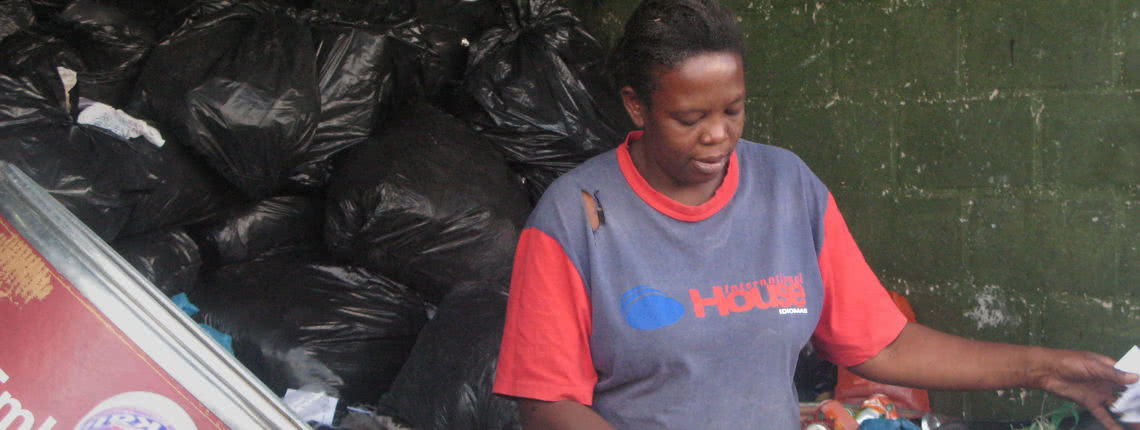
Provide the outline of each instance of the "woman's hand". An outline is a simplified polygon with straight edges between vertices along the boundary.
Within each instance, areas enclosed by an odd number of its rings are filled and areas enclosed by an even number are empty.
[[[1047,349],[1040,358],[1042,364],[1040,368],[1030,370],[1029,374],[1032,379],[1031,386],[1071,400],[1085,407],[1100,422],[1108,429],[1121,430],[1107,408],[1113,403],[1124,386],[1137,382],[1137,375],[1121,371],[1114,367],[1114,360],[1102,355],[1088,352],[1064,350]],[[1140,427],[1132,425],[1133,430]]]
[[[937,331],[911,322],[902,331],[895,340],[876,355],[863,363],[849,367],[852,371],[866,378],[885,383],[919,388],[949,390],[989,390],[1019,387],[1040,389],[1070,399],[1088,409],[1095,418],[1109,430],[1123,430],[1107,409],[1124,385],[1137,382],[1137,375],[1116,370],[1112,359],[1096,353],[971,340]]]

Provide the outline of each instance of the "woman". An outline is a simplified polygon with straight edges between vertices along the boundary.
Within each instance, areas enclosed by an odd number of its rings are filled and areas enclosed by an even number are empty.
[[[517,399],[524,428],[666,428],[689,429],[799,428],[798,405],[792,378],[799,352],[810,339],[824,357],[867,378],[887,383],[935,389],[994,389],[1018,386],[1043,389],[1079,402],[1110,428],[1119,428],[1104,406],[1122,384],[1135,382],[1137,376],[1114,370],[1112,359],[1091,353],[972,341],[906,322],[862,258],[829,191],[796,156],[785,150],[741,140],[745,114],[743,43],[733,15],[713,0],[645,0],[631,16],[610,60],[626,110],[637,127],[617,149],[594,158],[551,184],[532,214],[518,247],[494,392]]]

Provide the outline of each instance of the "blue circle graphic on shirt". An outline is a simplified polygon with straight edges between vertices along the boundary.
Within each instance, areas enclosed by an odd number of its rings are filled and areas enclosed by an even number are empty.
[[[685,309],[681,303],[658,290],[643,285],[632,289],[623,294],[621,301],[621,310],[626,321],[632,328],[640,330],[652,330],[668,326],[678,321],[685,314]]]

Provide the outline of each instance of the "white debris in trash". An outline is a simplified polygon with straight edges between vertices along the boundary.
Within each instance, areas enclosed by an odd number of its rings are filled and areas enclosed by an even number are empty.
[[[1140,422],[1140,383],[1135,383],[1128,386],[1125,392],[1112,404],[1111,409],[1114,413],[1120,414],[1120,421],[1128,423],[1136,423]],[[1134,345],[1115,365],[1116,368],[1127,372],[1140,373],[1140,348]]]
[[[135,118],[123,111],[102,103],[96,102],[81,111],[77,119],[77,123],[91,125],[106,130],[124,139],[131,139],[141,136],[158,147],[162,147],[165,142],[160,132],[145,122]]]
[[[282,401],[303,420],[307,422],[313,422],[332,426],[336,410],[338,399],[330,396],[323,392],[316,392],[297,390],[291,388],[286,391]]]
[[[70,91],[77,85],[78,79],[78,75],[76,71],[63,67],[57,67],[56,69],[61,79],[64,89],[65,108],[70,112],[71,107],[70,104]]]

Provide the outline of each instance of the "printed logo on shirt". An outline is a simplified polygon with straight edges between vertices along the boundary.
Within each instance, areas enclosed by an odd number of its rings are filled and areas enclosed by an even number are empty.
[[[713,306],[718,314],[724,316],[733,313],[747,312],[756,309],[767,309],[778,308],[781,315],[794,314],[806,314],[806,295],[803,285],[803,277],[801,273],[793,276],[778,275],[762,280],[730,285],[712,286],[710,295],[703,295],[699,289],[689,289],[695,315],[698,319],[706,317],[706,308]]]
[[[706,318],[711,307],[721,316],[761,309],[778,309],[779,315],[808,314],[802,274],[791,276],[780,275],[761,280],[737,284],[711,286],[709,295],[703,295],[699,289],[690,289],[689,293],[695,318]],[[673,324],[680,320],[686,313],[684,306],[677,300],[656,289],[642,285],[625,292],[621,299],[621,311],[627,323],[633,328],[640,330],[652,330],[662,328]]]
[[[677,322],[685,313],[685,309],[679,301],[667,296],[661,291],[643,285],[632,289],[623,294],[621,301],[621,309],[626,322],[632,327],[639,330],[651,330],[661,328]]]

